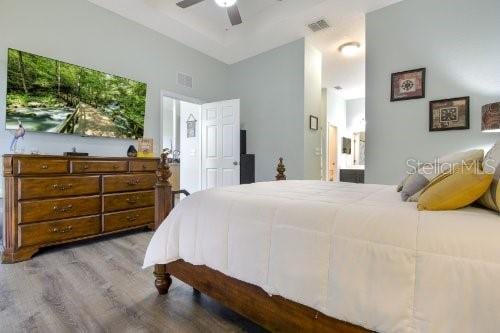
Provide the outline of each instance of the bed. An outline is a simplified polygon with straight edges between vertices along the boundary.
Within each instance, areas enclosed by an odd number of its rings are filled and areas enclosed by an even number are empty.
[[[161,294],[166,293],[174,276],[272,331],[317,331],[360,332],[368,330],[383,332],[495,332],[500,326],[499,306],[500,302],[500,221],[498,213],[473,207],[455,211],[435,212],[418,211],[413,203],[402,202],[393,186],[307,181],[280,181],[213,189],[196,193],[181,202],[158,228],[147,250],[144,267],[155,265],[156,286]]]

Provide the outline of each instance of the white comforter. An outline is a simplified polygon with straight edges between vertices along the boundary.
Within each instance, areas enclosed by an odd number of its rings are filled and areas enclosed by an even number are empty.
[[[206,265],[227,275],[261,287],[272,295],[278,295],[316,309],[327,315],[380,332],[500,332],[500,219],[497,213],[477,208],[443,212],[418,212],[414,204],[402,202],[392,186],[320,182],[316,181],[283,181],[214,189],[194,194],[180,203],[156,232],[147,250],[144,266],[167,263],[181,259],[196,265]]]

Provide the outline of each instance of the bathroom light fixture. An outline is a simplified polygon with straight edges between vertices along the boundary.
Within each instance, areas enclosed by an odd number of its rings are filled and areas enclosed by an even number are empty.
[[[481,128],[482,132],[500,132],[500,102],[495,102],[497,103],[493,103],[485,105],[482,108]]]
[[[339,50],[343,55],[348,56],[354,56],[359,50],[361,46],[360,43],[356,42],[350,42],[348,43],[342,44],[339,48]]]
[[[231,7],[236,4],[237,0],[215,0],[215,3],[219,6],[224,8]]]

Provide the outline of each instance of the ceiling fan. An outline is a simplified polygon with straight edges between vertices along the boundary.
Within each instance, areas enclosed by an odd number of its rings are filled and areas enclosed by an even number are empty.
[[[217,5],[224,8],[227,8],[227,12],[231,23],[233,26],[238,25],[242,23],[242,19],[238,8],[236,4],[237,0],[214,0]],[[205,0],[184,0],[177,3],[177,6],[184,9],[204,1]]]

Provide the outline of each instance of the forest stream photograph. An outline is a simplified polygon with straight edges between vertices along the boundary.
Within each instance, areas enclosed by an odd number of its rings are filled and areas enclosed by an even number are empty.
[[[128,79],[37,55],[9,48],[8,54],[7,103],[6,126],[7,130],[16,130],[20,124],[28,131],[74,134],[84,136],[92,136],[135,139],[143,137],[146,94],[146,84]]]

